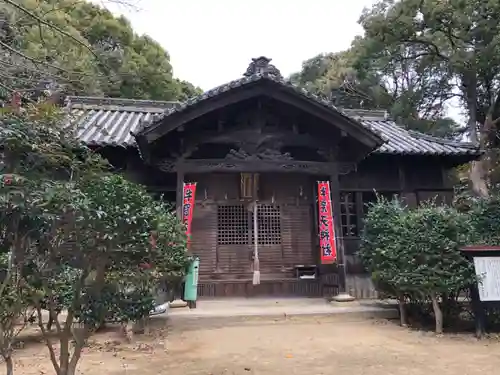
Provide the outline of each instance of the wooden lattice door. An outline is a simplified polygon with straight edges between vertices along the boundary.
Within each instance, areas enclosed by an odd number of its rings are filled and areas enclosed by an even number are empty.
[[[247,205],[243,204],[226,204],[217,206],[217,243],[216,254],[217,270],[222,273],[236,276],[241,275],[248,274],[251,270],[252,240],[252,214],[248,209]]]
[[[231,274],[248,274],[252,269],[255,241],[254,221],[252,205],[239,204],[235,205],[218,205],[217,262],[219,271]],[[282,240],[281,223],[281,206],[274,204],[267,204],[257,203],[257,243],[261,268],[265,272],[278,272],[282,263],[282,251],[281,244]]]
[[[257,209],[257,218],[258,240],[258,245],[281,245],[281,213],[280,206],[275,204],[258,204]],[[252,245],[254,242],[254,225],[252,225]],[[253,223],[253,212],[251,218]]]
[[[257,207],[257,244],[259,256],[260,271],[262,275],[276,275],[280,274],[283,264],[282,234],[281,227],[281,207],[277,204],[260,203]],[[252,244],[254,244],[255,238],[254,236],[255,230],[252,225]],[[253,215],[251,217],[253,221]]]

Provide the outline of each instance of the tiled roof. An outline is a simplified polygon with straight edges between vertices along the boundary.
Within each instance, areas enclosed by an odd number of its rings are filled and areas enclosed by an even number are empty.
[[[68,112],[68,127],[74,129],[78,138],[85,143],[92,146],[101,146],[106,145],[128,147],[135,146],[135,139],[132,134],[137,131],[143,121],[148,121],[156,114],[161,114],[166,110],[178,104],[177,102],[170,102],[142,100],[70,96],[66,98],[66,108]]]
[[[418,155],[480,155],[479,149],[470,143],[460,142],[450,140],[431,136],[414,131],[407,130],[397,125],[394,121],[387,119],[365,119],[359,116],[358,119],[364,126],[373,130],[378,131],[385,143],[373,152],[381,154],[395,154]]]
[[[88,145],[108,146],[135,147],[135,139],[131,133],[136,133],[140,130],[142,121],[151,121],[155,115],[161,115],[167,110],[174,108],[181,108],[186,105],[172,102],[86,97],[67,97],[67,109],[70,115],[70,126],[76,129],[78,137]],[[387,142],[373,152],[385,154],[432,155],[479,155],[479,150],[469,143],[456,142],[444,139],[433,137],[420,133],[403,129],[387,118],[386,112],[379,111],[343,110],[344,114],[358,121],[367,128],[378,133]]]

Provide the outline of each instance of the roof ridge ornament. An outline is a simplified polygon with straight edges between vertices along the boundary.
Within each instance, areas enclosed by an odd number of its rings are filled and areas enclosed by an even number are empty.
[[[283,79],[283,78],[279,70],[274,65],[269,63],[273,60],[264,56],[261,56],[256,58],[252,58],[252,62],[249,65],[246,71],[243,75],[249,77],[255,75],[268,75],[273,76],[279,79]]]

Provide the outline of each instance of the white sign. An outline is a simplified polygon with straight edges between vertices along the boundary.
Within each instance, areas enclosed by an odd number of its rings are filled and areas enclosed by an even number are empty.
[[[198,264],[195,268],[194,266],[193,275],[193,286],[197,286],[198,285],[199,271],[199,266]]]
[[[500,257],[474,257],[475,272],[480,281],[478,287],[480,301],[500,301]]]

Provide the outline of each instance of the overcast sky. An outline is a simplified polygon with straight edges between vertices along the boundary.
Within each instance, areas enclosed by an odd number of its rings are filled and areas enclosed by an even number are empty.
[[[91,0],[97,3],[103,4],[115,13],[123,14],[130,20],[135,31],[140,34],[147,34],[156,40],[169,52],[175,76],[207,90],[224,83],[240,77],[245,71],[252,57],[264,56],[272,58],[274,64],[284,76],[300,70],[302,62],[322,52],[336,52],[349,48],[354,36],[362,34],[362,29],[357,22],[364,8],[372,5],[377,0]],[[448,114],[456,120],[462,122],[458,102],[448,107]],[[121,2],[133,4],[134,8],[117,4]]]
[[[206,90],[223,83],[240,77],[246,69],[251,59],[262,55],[272,58],[274,64],[285,76],[300,69],[303,61],[322,52],[334,52],[347,49],[355,36],[361,34],[362,30],[357,21],[364,7],[370,6],[374,0],[194,0],[127,0],[138,6],[139,10],[133,10],[102,0],[94,2],[105,2],[107,7],[116,12],[124,13],[130,20],[136,32],[147,34],[155,39],[169,52],[175,76],[188,81]]]

